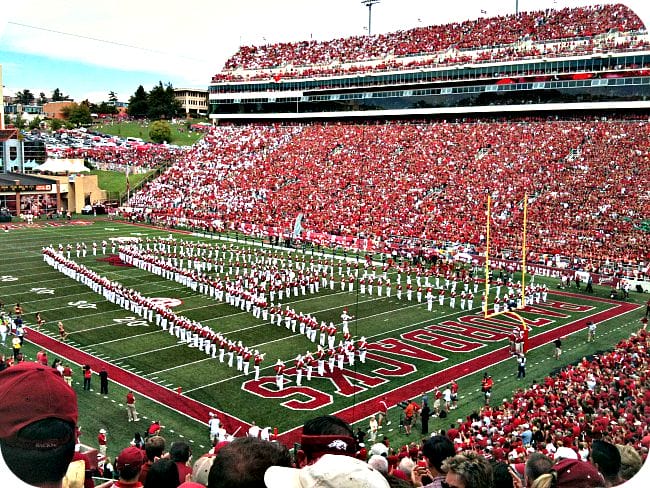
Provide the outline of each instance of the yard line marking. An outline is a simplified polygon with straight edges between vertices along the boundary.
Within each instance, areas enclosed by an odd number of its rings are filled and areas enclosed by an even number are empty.
[[[94,343],[94,345],[103,345],[131,339],[133,338],[137,338],[152,334],[159,332],[158,330],[154,330],[140,334],[132,335],[134,336],[123,337],[102,342]],[[98,329],[107,327],[115,325],[124,325],[122,324],[111,324],[90,329],[84,329],[84,331],[93,331]],[[83,332],[82,330],[78,332]]]
[[[121,357],[117,359],[122,360],[130,358],[157,352],[168,349],[176,347],[178,347],[178,344],[173,344],[175,345],[168,346],[161,348],[146,351],[134,354]]]
[[[149,373],[144,374],[143,376],[148,376],[152,374],[158,374],[176,369],[196,364],[211,359],[215,359],[211,357],[207,357],[202,359],[195,361],[190,362],[181,364],[176,366],[160,370]],[[149,378],[152,379],[154,378]]]

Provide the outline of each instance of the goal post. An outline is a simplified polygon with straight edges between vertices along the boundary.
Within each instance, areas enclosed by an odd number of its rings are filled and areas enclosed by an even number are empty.
[[[528,349],[528,327],[525,320],[515,311],[510,311],[505,306],[503,311],[495,312],[490,312],[489,302],[490,282],[490,266],[491,232],[491,210],[492,204],[491,199],[491,195],[487,194],[486,226],[485,263],[485,300],[483,300],[483,310],[484,318],[488,319],[502,314],[511,316],[519,320],[524,339],[523,348],[523,352],[526,353]],[[526,300],[526,284],[527,228],[527,207],[528,199],[527,194],[524,194],[523,207],[523,224],[521,254],[521,304],[515,309],[520,310],[525,308]]]

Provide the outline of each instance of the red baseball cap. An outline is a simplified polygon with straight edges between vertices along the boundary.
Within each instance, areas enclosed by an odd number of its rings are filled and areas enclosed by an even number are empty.
[[[12,445],[18,442],[28,449],[46,449],[58,447],[69,442],[70,438],[62,439],[48,439],[46,444],[44,440],[35,440],[33,445],[25,445],[26,439],[18,439],[19,432],[25,427],[35,422],[50,418],[60,419],[76,426],[78,418],[77,398],[73,389],[69,387],[55,369],[36,363],[21,363],[0,372],[0,426],[0,439]]]
[[[144,464],[146,459],[144,451],[139,448],[134,446],[130,446],[122,450],[118,456],[117,456],[115,464],[117,469],[120,470],[127,466],[131,466],[138,467]]]
[[[557,488],[583,488],[600,487],[604,486],[604,480],[602,476],[596,468],[588,462],[569,459],[563,459],[552,468],[557,472]]]

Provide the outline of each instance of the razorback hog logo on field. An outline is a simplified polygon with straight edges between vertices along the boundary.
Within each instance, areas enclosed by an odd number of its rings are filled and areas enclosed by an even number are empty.
[[[421,324],[394,337],[383,338],[375,342],[368,343],[365,368],[363,372],[347,368],[324,371],[322,375],[314,375],[308,385],[290,384],[297,372],[295,368],[289,368],[283,373],[288,384],[281,390],[275,389],[275,376],[266,376],[245,381],[242,385],[242,389],[254,395],[264,398],[282,399],[281,405],[291,410],[311,410],[333,404],[334,397],[347,397],[377,388],[378,393],[384,390],[391,379],[406,378],[412,382],[420,379],[422,366],[435,364],[439,365],[447,361],[451,354],[464,354],[470,360],[477,356],[477,351],[490,344],[505,343],[514,327],[519,327],[520,322],[518,318],[505,315],[489,318],[474,314],[456,316],[453,320],[434,321]],[[549,300],[544,304],[527,305],[525,322],[529,328],[549,329],[560,320],[568,320],[573,313],[584,314],[592,312],[595,307],[556,300]],[[482,361],[489,357],[488,353],[480,356]]]

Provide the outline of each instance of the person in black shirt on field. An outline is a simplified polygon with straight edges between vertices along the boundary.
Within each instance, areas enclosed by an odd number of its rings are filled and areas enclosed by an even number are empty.
[[[102,368],[99,374],[100,380],[100,393],[103,394],[108,394],[108,374],[104,367]]]

